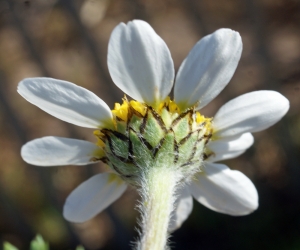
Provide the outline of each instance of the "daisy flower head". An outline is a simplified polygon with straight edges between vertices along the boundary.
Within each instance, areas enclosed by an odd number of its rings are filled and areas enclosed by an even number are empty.
[[[254,142],[252,133],[266,129],[281,119],[289,109],[289,101],[276,91],[255,91],[240,96],[223,105],[214,117],[205,117],[200,111],[221,92],[233,76],[242,52],[242,42],[239,33],[228,29],[220,29],[200,40],[193,48],[181,65],[175,78],[174,67],[170,52],[166,44],[155,32],[147,22],[135,20],[127,24],[121,23],[113,30],[108,47],[108,68],[113,81],[127,96],[111,110],[99,97],[87,90],[72,83],[49,78],[29,78],[19,82],[18,91],[26,100],[59,119],[83,127],[92,128],[97,139],[96,143],[79,140],[48,136],[28,142],[22,147],[21,154],[24,160],[31,164],[41,166],[72,165],[83,165],[101,161],[110,166],[111,172],[98,174],[83,183],[73,191],[67,199],[64,208],[64,218],[74,222],[82,222],[91,218],[104,209],[119,197],[129,184],[145,190],[144,198],[151,202],[151,193],[155,193],[152,182],[161,179],[160,189],[172,187],[177,193],[169,202],[168,213],[172,213],[171,222],[165,225],[169,231],[177,229],[188,216],[192,208],[192,197],[205,206],[215,211],[231,215],[246,215],[258,208],[258,195],[253,183],[242,173],[215,162],[236,157],[245,152]],[[174,84],[174,100],[168,97]]]

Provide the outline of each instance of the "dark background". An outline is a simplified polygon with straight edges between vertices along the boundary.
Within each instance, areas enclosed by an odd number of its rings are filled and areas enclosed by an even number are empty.
[[[224,162],[232,168],[242,170],[257,186],[261,206],[253,214],[243,217],[233,217],[216,213],[195,202],[192,214],[179,230],[175,232],[171,238],[172,249],[231,250],[249,249],[300,250],[300,83],[300,0],[226,0],[222,1],[208,0],[92,0],[70,1],[40,0],[0,0],[0,239],[14,244],[21,249],[27,249],[30,241],[38,232],[50,243],[52,249],[74,249],[80,243],[88,249],[130,249],[130,243],[138,237],[135,228],[138,214],[134,209],[138,197],[134,189],[130,189],[115,203],[93,219],[83,224],[71,224],[62,219],[62,208],[65,198],[73,189],[90,176],[103,170],[101,164],[90,166],[72,166],[45,168],[26,165],[20,157],[20,148],[26,141],[43,136],[54,135],[95,141],[91,130],[73,126],[50,116],[24,100],[16,91],[17,83],[25,77],[48,76],[73,82],[94,92],[112,107],[115,102],[120,102],[123,95],[112,82],[108,72],[106,62],[108,41],[111,31],[118,23],[136,19],[145,19],[166,42],[170,49],[177,71],[180,64],[193,46],[200,38],[224,26],[239,31],[242,37],[244,46],[242,57],[232,81],[214,101],[202,110],[203,115],[212,116],[224,102],[249,91],[265,89],[278,91],[290,99],[291,107],[287,115],[277,124],[266,131],[255,133],[255,144],[239,158]]]

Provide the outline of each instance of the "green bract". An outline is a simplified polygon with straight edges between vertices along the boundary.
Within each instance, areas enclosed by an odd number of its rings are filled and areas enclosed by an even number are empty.
[[[168,106],[164,107],[158,112],[149,106],[145,105],[145,110],[142,114],[135,109],[130,103],[126,103],[128,107],[126,119],[116,116],[116,130],[102,129],[98,136],[105,144],[104,148],[105,156],[100,159],[105,162],[123,178],[133,184],[138,184],[141,174],[152,168],[170,167],[182,174],[183,178],[188,178],[201,169],[205,146],[211,138],[211,129],[207,124],[211,120],[204,118],[200,123],[196,118],[197,112],[193,109],[189,109],[182,113],[170,112]]]

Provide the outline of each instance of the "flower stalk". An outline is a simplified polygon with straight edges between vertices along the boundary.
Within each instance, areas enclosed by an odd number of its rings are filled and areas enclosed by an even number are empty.
[[[139,209],[141,210],[142,215],[141,228],[142,226],[141,238],[137,248],[139,250],[161,250],[166,249],[169,234],[168,233],[168,229],[169,223],[174,206],[176,189],[177,189],[179,179],[179,174],[170,167],[162,167],[158,168],[152,168],[148,170],[143,179],[141,185],[142,185],[140,191],[142,198]]]

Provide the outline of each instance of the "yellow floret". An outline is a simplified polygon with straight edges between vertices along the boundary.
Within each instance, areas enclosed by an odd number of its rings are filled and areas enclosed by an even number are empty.
[[[105,147],[105,143],[99,138],[97,138],[97,142],[96,145],[103,148]]]
[[[147,111],[147,105],[143,103],[133,100],[129,102],[126,97],[123,98],[123,102],[122,104],[116,103],[112,112],[115,118],[117,117],[122,120],[122,121],[127,122],[128,118],[128,114],[131,107],[132,108],[143,116],[145,116]],[[156,110],[161,116],[163,111],[169,113],[169,116],[168,116],[171,120],[174,119],[181,113],[181,111],[178,105],[167,96],[164,101],[162,101],[159,105],[157,110]],[[205,126],[207,133],[211,133],[212,129],[212,120],[211,118],[207,118],[204,116],[199,113],[201,112],[195,112],[195,118],[196,123],[201,124],[205,123],[204,127]],[[97,145],[102,146],[103,148],[104,144],[102,140],[101,141],[101,136],[97,136],[98,140]],[[115,119],[115,124],[116,126],[117,122]],[[175,114],[175,118],[174,117]]]
[[[105,156],[105,153],[103,149],[101,148],[96,149],[93,153],[93,155],[95,159],[95,160],[99,161],[98,160]]]
[[[166,103],[168,103],[170,99],[170,98],[168,95],[166,99],[164,100],[166,101],[161,102],[158,107],[158,112],[162,112],[161,111],[166,105]]]
[[[198,112],[196,112],[196,122],[200,124],[205,122],[205,126],[206,132],[205,134],[211,134],[212,132],[212,118],[207,118],[203,116]]]
[[[180,114],[180,109],[177,104],[173,101],[171,100],[169,96],[167,96],[165,100],[160,103],[158,108],[158,112],[161,113],[163,108],[166,107],[170,113],[176,113]]]
[[[115,106],[113,110],[112,111],[113,114],[117,117],[123,120],[123,121],[127,121],[128,113],[128,107],[129,107],[127,99],[124,98],[123,100],[123,104],[121,106],[119,103],[115,103]]]
[[[131,107],[141,114],[143,116],[145,116],[146,112],[146,106],[143,104],[137,101],[131,100],[130,103]]]
[[[94,131],[93,134],[97,137],[97,141],[96,145],[102,148],[106,147],[105,146],[105,144],[101,138],[103,138],[101,137],[105,135],[100,131],[98,130]]]
[[[202,123],[206,121],[208,119],[203,116],[198,112],[196,112],[196,122],[198,123]]]
[[[180,109],[175,102],[170,100],[168,106],[169,104],[169,111],[172,113],[176,113],[174,112],[179,113],[180,113]]]

